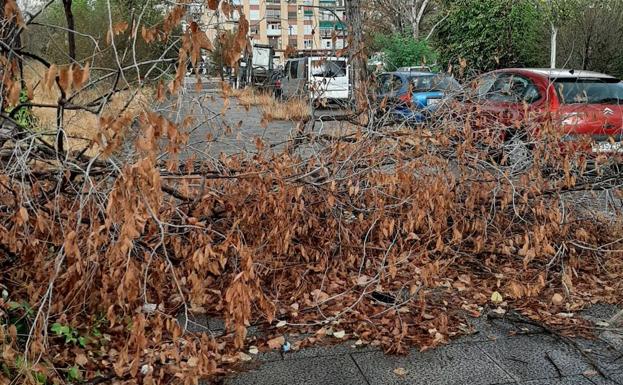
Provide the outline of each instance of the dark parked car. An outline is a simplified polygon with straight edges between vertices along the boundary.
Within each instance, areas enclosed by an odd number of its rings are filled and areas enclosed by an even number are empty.
[[[450,74],[441,73],[408,71],[410,72],[394,72],[381,74],[377,79],[377,98],[383,106],[387,106],[392,115],[398,119],[417,123],[427,120],[438,107],[443,100],[460,92],[462,87]]]

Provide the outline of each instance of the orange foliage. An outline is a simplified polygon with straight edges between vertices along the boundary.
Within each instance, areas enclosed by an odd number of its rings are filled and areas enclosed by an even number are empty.
[[[579,207],[566,204],[561,193],[579,187],[568,158],[556,164],[563,176],[546,180],[536,166],[518,179],[480,166],[489,153],[477,145],[470,123],[451,119],[440,124],[438,130],[382,131],[357,129],[338,137],[323,133],[314,137],[299,126],[299,137],[280,152],[256,139],[256,153],[214,159],[194,154],[180,161],[180,153],[189,144],[191,116],[177,120],[151,111],[124,111],[120,113],[92,113],[98,117],[97,156],[56,151],[44,142],[31,144],[26,155],[21,143],[10,143],[16,156],[3,157],[0,175],[0,282],[16,303],[28,303],[36,312],[0,301],[0,314],[18,315],[32,331],[27,347],[13,324],[0,323],[3,362],[19,376],[23,374],[14,362],[25,353],[23,362],[45,362],[34,369],[46,373],[50,383],[63,383],[65,370],[79,363],[89,381],[99,381],[102,375],[115,382],[151,384],[196,383],[198,378],[223,374],[245,346],[247,329],[253,322],[268,325],[278,316],[289,324],[308,325],[291,331],[327,334],[319,325],[338,319],[343,332],[384,347],[387,352],[404,353],[410,345],[425,349],[437,346],[464,332],[460,325],[466,314],[478,315],[484,305],[513,306],[530,317],[564,329],[582,324],[579,319],[556,316],[562,311],[575,311],[595,300],[617,302],[623,289],[620,224],[586,217]],[[194,22],[181,38],[174,77],[167,87],[171,95],[182,88],[188,59],[196,64],[201,49],[213,49],[210,41]],[[88,65],[50,66],[41,85],[49,91],[56,83],[65,94],[80,90],[91,76]],[[190,311],[224,317],[228,334],[217,338],[204,333],[184,337],[176,316]],[[249,48],[247,19],[241,15],[235,36],[220,35],[225,63],[235,68],[242,53]],[[186,12],[180,4],[169,13],[161,25],[141,29],[146,43],[166,39]],[[48,329],[55,322],[85,333],[101,328],[103,338],[72,345]],[[7,100],[12,105],[21,90],[15,63],[0,55]],[[264,127],[278,115],[277,105],[258,98]],[[284,117],[308,117],[305,102],[284,103]],[[298,156],[294,146],[307,139],[318,152],[311,157]],[[285,338],[273,335],[261,348],[279,348]],[[157,100],[168,98],[163,80],[157,85]],[[5,13],[17,17],[13,0],[5,1]],[[128,29],[124,23],[113,26],[111,38]],[[538,160],[549,161],[550,153],[537,146]],[[131,155],[116,158],[125,144],[131,146]],[[218,1],[209,0],[209,8],[218,9]],[[390,303],[377,300],[381,291]],[[225,97],[233,91],[223,86]]]

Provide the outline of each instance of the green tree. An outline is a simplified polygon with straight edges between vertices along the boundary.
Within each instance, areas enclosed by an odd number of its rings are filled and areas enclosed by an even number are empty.
[[[457,72],[464,69],[470,72],[479,72],[505,67],[542,65],[544,58],[542,44],[544,33],[544,22],[539,10],[531,0],[456,0],[446,3],[447,17],[437,28],[436,43],[441,65],[449,65]],[[461,59],[466,61],[461,66]],[[467,68],[462,68],[466,64]]]
[[[399,67],[419,65],[427,63],[431,64],[435,63],[437,56],[435,52],[425,40],[416,40],[409,36],[396,34],[390,35],[376,35],[374,42],[374,48],[383,52],[386,60],[387,70],[394,70]]]
[[[581,8],[583,0],[532,0],[532,1],[541,13],[549,27],[550,35],[550,68],[556,68],[557,64],[557,56],[558,36],[560,27],[570,20],[573,20],[581,14],[582,10]]]

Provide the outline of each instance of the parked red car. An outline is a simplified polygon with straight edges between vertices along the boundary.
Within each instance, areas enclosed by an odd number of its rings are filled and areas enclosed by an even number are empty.
[[[478,116],[485,117],[484,121],[494,120],[504,127],[509,127],[502,134],[504,141],[517,140],[523,143],[529,142],[529,136],[539,135],[534,129],[526,134],[524,125],[528,122],[543,123],[547,121],[551,122],[552,126],[561,130],[563,147],[575,147],[572,143],[592,141],[591,146],[584,146],[588,152],[595,154],[623,154],[623,83],[614,77],[596,72],[553,69],[502,69],[485,74],[478,78],[475,84],[475,104],[473,98],[468,105],[477,106]]]

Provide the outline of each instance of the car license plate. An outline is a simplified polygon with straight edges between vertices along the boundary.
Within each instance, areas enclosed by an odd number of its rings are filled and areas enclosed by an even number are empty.
[[[441,99],[427,99],[427,105],[436,105],[440,103]]]
[[[614,152],[619,153],[623,152],[623,143],[619,142],[613,142],[615,143],[607,142],[597,142],[599,143],[594,143],[592,147],[592,152],[599,153],[610,153]]]

